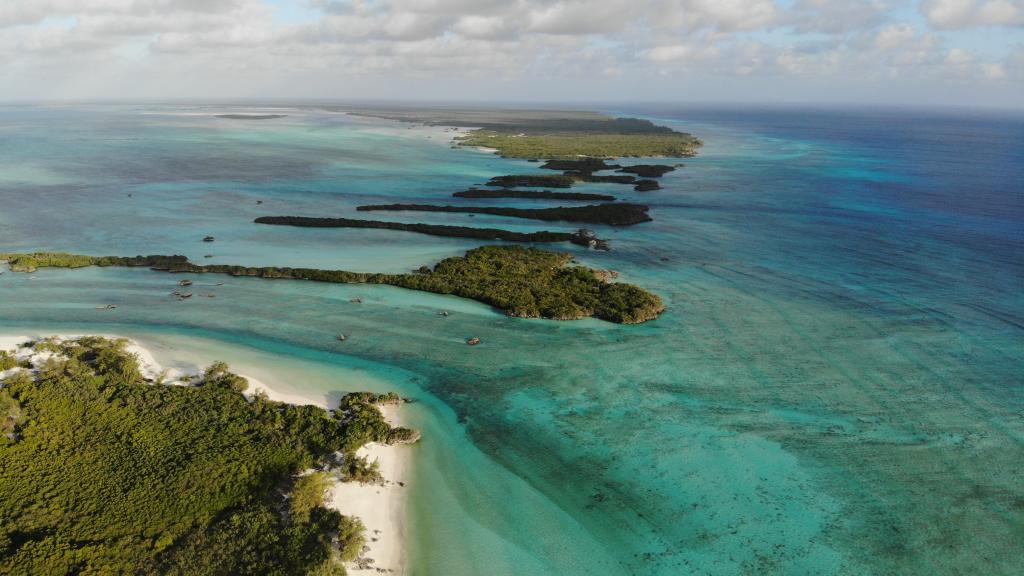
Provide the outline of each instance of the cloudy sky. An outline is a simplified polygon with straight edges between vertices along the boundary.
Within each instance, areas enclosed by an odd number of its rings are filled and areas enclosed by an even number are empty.
[[[1024,0],[0,0],[0,100],[81,99],[275,98],[500,101],[815,102],[964,105],[1024,108]]]

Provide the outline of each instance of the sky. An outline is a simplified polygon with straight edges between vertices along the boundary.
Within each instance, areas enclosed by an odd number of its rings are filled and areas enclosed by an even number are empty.
[[[0,0],[0,101],[75,100],[277,99],[495,102],[821,103],[1024,108],[1024,0]]]

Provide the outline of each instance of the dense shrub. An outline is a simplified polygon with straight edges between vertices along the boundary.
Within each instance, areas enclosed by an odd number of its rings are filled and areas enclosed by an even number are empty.
[[[141,379],[136,358],[125,351],[125,342],[100,338],[83,338],[76,341],[45,341],[36,345],[60,354],[36,367],[36,372],[21,371],[2,380],[0,411],[6,433],[0,449],[0,574],[124,574],[155,573],[184,575],[227,574],[342,574],[338,558],[352,559],[362,545],[361,524],[321,505],[328,480],[325,474],[299,474],[314,465],[326,463],[333,452],[356,450],[367,436],[386,436],[391,429],[372,417],[375,408],[352,401],[351,411],[368,415],[350,424],[317,407],[285,405],[257,396],[250,401],[240,393],[240,379],[219,362],[205,372],[198,386],[153,385]],[[292,506],[282,506],[288,493]],[[377,395],[359,395],[373,401]]]
[[[433,270],[407,274],[369,274],[335,270],[217,265],[202,266],[190,263],[182,256],[139,256],[127,258],[111,257],[91,258],[97,265],[120,266],[149,266],[155,270],[195,273],[221,273],[230,275],[311,280],[324,282],[385,284],[441,294],[452,294],[490,304],[513,316],[559,319],[575,319],[590,316],[619,323],[639,323],[656,318],[665,308],[658,296],[632,285],[607,282],[590,268],[568,266],[570,254],[513,246],[485,246],[469,251],[463,256],[448,258],[437,264]],[[12,261],[20,259],[20,255],[5,255]],[[588,237],[578,232],[580,238]]]

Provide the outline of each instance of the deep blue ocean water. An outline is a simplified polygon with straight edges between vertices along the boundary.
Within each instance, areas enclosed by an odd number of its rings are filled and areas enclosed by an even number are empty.
[[[706,142],[701,154],[662,179],[663,190],[641,194],[609,183],[578,187],[651,205],[652,223],[598,232],[613,242],[608,254],[556,246],[661,294],[670,309],[656,321],[637,326],[513,319],[473,302],[392,288],[224,278],[216,299],[170,300],[173,278],[144,270],[56,270],[0,275],[0,333],[98,331],[130,334],[168,349],[189,349],[282,372],[291,389],[322,392],[363,387],[392,388],[415,398],[409,420],[426,432],[417,450],[407,526],[410,574],[1018,574],[1024,527],[1024,116],[958,111],[685,108],[665,106],[608,111],[641,116],[696,134]],[[0,251],[61,250],[92,254],[183,253],[198,261],[402,272],[466,250],[477,242],[387,231],[294,229],[251,224],[257,215],[351,215],[358,204],[405,201],[459,203],[449,195],[498,174],[541,171],[535,164],[449,147],[447,132],[309,108],[288,108],[280,121],[241,122],[215,118],[225,107],[121,106],[0,107]],[[479,215],[382,213],[383,218],[531,230],[572,227]],[[112,314],[94,310],[107,301],[120,305]],[[485,343],[470,349],[462,341],[478,335]]]

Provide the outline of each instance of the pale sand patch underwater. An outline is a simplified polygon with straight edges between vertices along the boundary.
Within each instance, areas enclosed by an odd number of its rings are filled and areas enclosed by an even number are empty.
[[[411,451],[405,446],[393,446],[371,443],[358,450],[357,455],[366,457],[369,462],[378,461],[384,485],[337,482],[326,498],[325,505],[346,515],[360,518],[366,527],[366,537],[369,550],[362,555],[366,569],[353,565],[346,568],[353,574],[377,574],[379,569],[387,570],[389,574],[405,574],[405,548],[404,519],[407,499],[406,493],[409,477]],[[155,381],[162,377],[167,385],[184,385],[186,376],[201,373],[203,366],[196,363],[188,368],[164,367],[149,348],[137,340],[114,334],[89,334],[108,338],[127,340],[126,350],[136,355],[142,376]],[[313,405],[330,410],[326,397],[316,398],[291,391],[283,392],[278,382],[268,386],[266,376],[255,378],[247,374],[237,373],[248,380],[247,397],[262,392],[270,400],[298,405]],[[40,340],[42,336],[0,334],[0,350],[16,351],[24,342]],[[399,405],[380,406],[387,422],[392,426],[401,426]],[[16,356],[27,359],[44,360],[47,352],[35,353],[26,348]],[[86,336],[83,334],[48,334],[62,340],[69,340]],[[210,358],[206,364],[214,362],[216,358]]]

